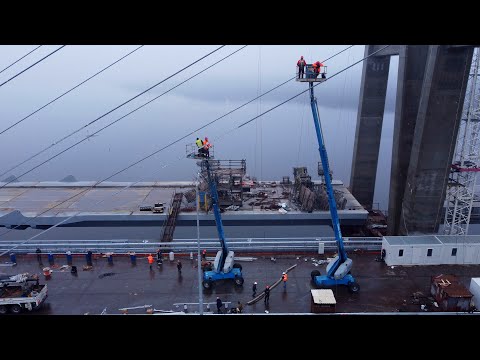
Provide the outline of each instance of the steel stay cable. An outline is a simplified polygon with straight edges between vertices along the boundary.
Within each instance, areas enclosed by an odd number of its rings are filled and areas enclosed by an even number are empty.
[[[1,69],[0,74],[18,62],[36,50],[42,46],[43,45],[40,45],[38,46],[24,55],[8,66],[2,70]]]
[[[19,120],[5,129],[0,132],[0,135],[4,133],[25,120],[54,102],[72,91],[85,83],[98,75],[112,66],[124,59],[144,46],[143,44],[132,51],[128,53],[109,65],[75,86],[57,97],[28,115]],[[4,173],[0,174],[1,177],[6,173],[14,169],[24,163],[22,163],[10,169]]]
[[[67,45],[62,45],[61,47],[55,50],[44,57],[28,67],[15,75],[9,79],[0,84],[0,88],[1,87],[12,80],[20,75],[31,68],[44,60],[58,51],[65,47]]]

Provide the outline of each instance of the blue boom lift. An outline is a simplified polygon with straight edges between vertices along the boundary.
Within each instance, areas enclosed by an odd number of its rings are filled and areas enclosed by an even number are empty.
[[[205,158],[205,154],[201,152],[191,151],[195,147],[187,145],[187,157],[201,160],[200,165],[205,171],[207,175],[207,181],[209,186],[213,210],[219,239],[221,243],[221,249],[217,253],[212,267],[204,268],[202,285],[204,289],[210,289],[215,281],[219,280],[232,279],[237,286],[242,286],[244,282],[242,274],[242,267],[239,263],[234,263],[234,252],[229,250],[225,239],[223,226],[218,203],[218,195],[215,176],[209,161],[213,158],[213,149],[210,148],[209,158]]]
[[[359,285],[351,274],[352,262],[348,257],[344,247],[333,189],[332,185],[327,153],[323,137],[317,101],[314,95],[314,88],[313,83],[326,81],[326,67],[323,67],[324,72],[320,72],[321,77],[317,76],[320,74],[314,72],[312,64],[306,64],[305,78],[297,78],[297,81],[309,83],[311,105],[319,148],[320,157],[323,169],[324,177],[332,222],[338,249],[338,254],[326,267],[326,275],[321,275],[318,270],[312,271],[311,276],[312,280],[317,287],[330,287],[338,285],[347,285],[350,292],[357,293],[360,289]]]

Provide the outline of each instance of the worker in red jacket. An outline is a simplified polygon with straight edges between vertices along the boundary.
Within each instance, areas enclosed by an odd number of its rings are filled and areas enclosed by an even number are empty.
[[[306,66],[306,62],[303,57],[302,55],[301,58],[297,61],[298,73],[298,79],[303,78],[304,74],[305,66]]]

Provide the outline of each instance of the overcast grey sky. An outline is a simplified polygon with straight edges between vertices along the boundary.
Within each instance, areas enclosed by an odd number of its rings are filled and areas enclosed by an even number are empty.
[[[70,174],[81,180],[100,180],[279,84],[295,76],[295,63],[302,54],[308,62],[327,59],[349,45],[251,45],[241,51],[69,151],[23,177],[21,180],[59,180]],[[213,50],[220,45],[147,45],[69,94],[0,136],[0,173],[20,162]],[[225,159],[247,159],[247,173],[263,180],[280,180],[282,176],[292,176],[292,166],[307,166],[313,178],[318,178],[315,165],[319,160],[318,149],[308,97],[306,93],[238,130],[232,131],[235,127],[307,88],[306,84],[292,81],[284,86],[199,132],[198,136],[207,136],[214,142],[216,158]],[[24,117],[138,46],[69,45],[0,88],[0,131]],[[349,181],[362,68],[361,63],[315,88],[330,162],[335,177],[348,185]],[[69,146],[219,60],[243,45],[229,45],[97,122],[93,125],[12,172],[17,176]],[[195,162],[184,158],[186,139],[139,165],[115,177],[112,181],[165,180],[191,180],[196,172]],[[390,166],[391,141],[396,75],[398,60],[395,56],[392,60],[387,96],[384,136],[379,163],[384,177],[389,175],[383,166]],[[364,45],[357,45],[327,62],[328,75],[332,75],[364,57]],[[55,49],[60,45],[45,45],[7,70],[0,74],[0,84]],[[0,45],[0,71],[36,46]],[[376,195],[378,201],[385,202],[384,195]],[[387,178],[382,178],[382,182],[388,189]]]

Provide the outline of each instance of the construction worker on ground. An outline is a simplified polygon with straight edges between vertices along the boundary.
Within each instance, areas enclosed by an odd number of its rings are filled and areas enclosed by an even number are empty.
[[[252,288],[252,293],[253,291],[252,296],[253,297],[257,296],[256,295],[257,287],[257,282],[254,282]]]
[[[37,247],[36,252],[37,256],[37,260],[40,264],[42,262],[41,255],[41,249]]]
[[[220,313],[218,314],[222,313],[221,307],[222,309],[223,304],[220,298],[217,295],[216,303],[217,309],[217,313]]]
[[[298,73],[298,79],[303,78],[306,64],[306,62],[303,57],[302,55],[301,58],[297,61]]]
[[[209,148],[212,147],[211,143],[209,142],[208,137],[205,137],[205,140],[203,142],[204,146],[203,147],[204,156],[207,158],[209,158]]]
[[[150,253],[148,257],[147,257],[149,265],[150,270],[152,270],[152,265],[154,261],[154,259],[152,255]]]
[[[202,259],[205,260],[206,260],[206,254],[207,252],[205,248],[202,252]]]
[[[159,265],[163,264],[163,255],[161,250],[160,248],[157,252],[157,265]]]
[[[199,138],[197,137],[196,141],[195,142],[198,148],[198,155],[199,157],[203,157],[203,151],[204,153],[203,146],[204,146],[203,141]]]
[[[269,285],[267,285],[264,291],[264,301],[265,305],[267,305],[268,307],[269,303],[270,289]]]
[[[244,306],[243,305],[239,300],[238,303],[236,310],[237,310],[237,313],[242,313],[243,311]]]
[[[180,260],[177,260],[177,269],[179,274],[181,274],[182,266],[182,264]]]
[[[288,276],[285,271],[284,273],[283,271],[282,275],[282,279],[284,286],[283,285],[284,289],[286,289],[286,285],[288,278]]]

